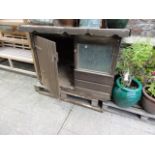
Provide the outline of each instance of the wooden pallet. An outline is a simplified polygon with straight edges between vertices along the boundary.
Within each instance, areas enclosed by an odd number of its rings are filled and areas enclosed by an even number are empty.
[[[50,96],[51,96],[50,92],[42,85],[41,86],[40,82],[37,82],[36,85],[34,85],[35,90],[39,93],[43,95]]]
[[[29,49],[30,51],[31,47],[29,38],[27,34],[22,32],[1,32],[0,41],[2,42],[3,46],[16,48]]]
[[[0,25],[5,25],[18,26],[26,22],[24,21],[26,20],[20,19],[0,19]]]
[[[148,113],[141,108],[140,106],[136,106],[128,108],[123,108],[119,107],[115,104],[113,102],[109,101],[110,102],[104,102],[102,103],[103,111],[105,110],[113,113],[118,113],[123,112],[131,114],[137,116],[142,120],[146,121],[151,120],[155,120],[155,115],[153,115],[149,113]]]
[[[21,65],[23,65],[22,63],[34,64],[32,54],[30,39],[29,34],[24,32],[20,32],[15,29],[16,30],[10,31],[4,31],[0,32],[0,58],[8,61],[8,65],[4,65],[3,63],[0,63],[0,68],[3,69],[20,73],[28,75],[35,77],[36,77],[36,73],[34,71],[30,71],[26,69],[28,68],[21,69],[21,68],[19,65],[18,68],[14,66],[14,62],[16,61],[21,62]],[[4,22],[6,21],[0,20],[0,24]],[[11,19],[10,26],[12,22],[15,22],[13,21]],[[13,23],[15,24],[17,23]]]
[[[61,90],[60,97],[61,99],[65,101],[70,102],[74,104],[82,106],[96,111],[103,112],[102,105],[100,101],[96,99],[89,99],[79,95],[73,93],[62,91]]]
[[[33,64],[33,60],[31,51],[30,50],[20,49],[16,49],[9,47],[1,47],[0,50],[0,58],[8,61],[9,63],[9,65],[7,66],[2,63],[0,63],[0,68],[3,69],[16,72],[21,73],[35,77],[36,77],[36,73],[35,72],[23,69],[22,69],[15,67],[13,62],[15,61],[22,62],[26,63]]]
[[[95,110],[96,111],[102,112],[103,111],[101,102],[99,100],[95,99],[89,99],[83,96],[68,92],[61,90],[60,95],[60,99],[62,99],[64,101],[72,103],[78,105],[91,109]],[[35,87],[35,89],[38,93],[52,97],[48,90],[42,85],[38,82],[34,87]]]
[[[96,111],[102,112],[107,111],[118,114],[122,113],[131,114],[135,116],[138,116],[141,120],[146,121],[151,120],[155,120],[155,115],[153,115],[144,111],[140,106],[136,106],[128,108],[122,108],[117,106],[117,105],[110,101],[100,101],[96,99],[89,99],[84,96],[69,92],[61,90],[60,94],[60,98],[64,101],[72,103],[78,105],[88,108],[89,108]],[[36,91],[40,93],[41,94],[51,96],[47,89],[38,82],[35,86]]]

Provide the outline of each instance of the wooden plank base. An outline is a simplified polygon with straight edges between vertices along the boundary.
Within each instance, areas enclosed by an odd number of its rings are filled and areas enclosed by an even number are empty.
[[[102,107],[103,106],[99,104],[99,100],[93,99],[89,99],[82,97],[84,96],[79,96],[79,95],[67,92],[61,90],[60,95],[60,99],[64,101],[72,103],[78,105],[91,109],[96,111],[101,112],[103,111]],[[39,82],[34,86],[36,91],[41,94],[44,95],[46,95],[52,97],[49,91],[42,85]]]
[[[21,49],[9,47],[1,47],[0,50],[0,58],[2,58],[14,60],[27,63],[33,64],[33,62],[32,51],[30,50]]]
[[[51,96],[49,91],[42,85],[38,82],[36,85],[34,85],[35,90],[39,93],[43,95],[50,96]]]
[[[113,113],[120,112],[118,113],[123,112],[129,113],[133,115],[139,116],[140,119],[144,121],[146,121],[150,120],[150,119],[155,121],[155,115],[153,115],[149,113],[148,113],[141,108],[140,106],[136,106],[128,108],[123,108],[119,107],[115,104],[113,102],[109,101],[110,102],[104,102],[102,103],[103,111],[105,110]]]
[[[14,62],[16,61],[22,63],[30,64],[34,65],[33,64],[32,52],[30,50],[20,49],[13,48],[7,47],[1,47],[0,50],[0,59],[4,61],[2,61],[0,63],[0,68],[6,70],[12,71],[18,73],[20,73],[34,77],[36,77],[36,73],[34,71],[30,71],[26,69],[22,69],[19,67],[15,67]],[[6,61],[8,61],[8,65],[4,65],[3,62]]]
[[[71,93],[63,91],[61,91],[60,95],[61,93],[60,98],[64,101],[65,101],[81,106],[94,110],[99,112],[103,112],[102,105],[99,104],[99,100],[94,99],[90,99],[84,98],[76,94]]]
[[[144,111],[140,106],[136,106],[128,108],[123,108],[119,107],[112,102],[111,101],[99,101],[96,99],[84,98],[86,97],[82,96],[69,92],[68,92],[61,90],[60,97],[61,100],[75,104],[87,108],[100,112],[108,111],[112,113],[118,113],[116,114],[123,112],[137,116],[142,120],[144,121],[155,120],[155,115],[150,114]],[[50,93],[41,85],[39,84],[35,86],[36,91],[40,93],[41,94],[51,96]],[[100,104],[98,103],[100,102]]]
[[[36,77],[37,76],[35,72],[22,69],[13,67],[12,66],[8,66],[0,64],[0,69],[6,70],[14,72],[19,73],[33,77]]]

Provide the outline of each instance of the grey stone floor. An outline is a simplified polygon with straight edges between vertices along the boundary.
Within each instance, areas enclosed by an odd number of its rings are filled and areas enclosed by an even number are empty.
[[[64,135],[95,134],[155,134],[155,122],[144,122],[135,117],[126,114],[122,114],[118,115],[107,112],[101,113],[97,112],[81,107],[68,103],[64,102],[45,96],[39,94],[35,91],[33,86],[37,81],[37,79],[22,75],[6,71],[0,70],[0,134],[59,134]]]

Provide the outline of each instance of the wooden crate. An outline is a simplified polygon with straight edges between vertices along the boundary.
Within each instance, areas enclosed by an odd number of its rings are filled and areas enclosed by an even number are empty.
[[[0,41],[2,42],[3,46],[16,48],[29,49],[30,51],[31,47],[30,42],[28,35],[29,34],[17,32],[9,32],[11,33],[7,32],[1,32]]]
[[[21,19],[0,19],[0,25],[4,25],[17,26],[21,25],[26,22],[24,21],[26,20]]]

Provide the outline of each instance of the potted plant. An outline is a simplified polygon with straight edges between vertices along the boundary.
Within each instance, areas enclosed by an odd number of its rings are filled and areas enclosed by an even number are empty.
[[[145,66],[148,62],[150,58],[152,55],[152,51],[153,47],[150,43],[146,42],[139,42],[132,44],[132,45],[125,48],[124,47],[120,56],[120,59],[117,65],[117,70],[120,76],[121,77],[117,78],[114,86],[113,91],[112,97],[115,103],[119,106],[125,108],[132,106],[136,104],[140,101],[142,94],[142,84],[139,80],[144,81],[145,70]]]
[[[143,88],[143,92],[142,105],[145,111],[149,112],[150,113],[155,114],[155,50],[153,50],[153,52],[152,56],[149,61],[145,68],[146,69],[145,73],[146,71],[146,75],[148,75],[148,76],[144,78],[148,80],[145,81],[145,87]]]
[[[151,74],[151,76],[148,82],[144,88],[143,87],[143,92],[142,105],[145,111],[146,111],[150,113],[155,114],[155,72],[154,70]]]

